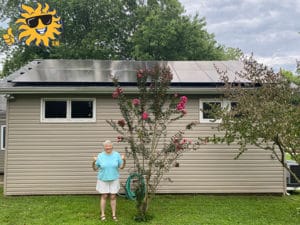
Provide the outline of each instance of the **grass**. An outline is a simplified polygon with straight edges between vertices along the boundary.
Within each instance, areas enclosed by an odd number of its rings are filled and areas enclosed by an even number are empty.
[[[252,225],[256,224],[261,225],[294,225],[299,224],[300,218],[300,194],[286,196],[253,196],[228,195],[224,196],[204,195],[158,195],[152,199],[150,207],[150,212],[155,218],[146,224],[149,225],[235,225],[239,224],[246,225]],[[109,203],[107,206],[107,221],[103,222],[99,221],[99,196],[94,195],[30,196],[3,196],[3,188],[0,187],[0,225],[80,225],[117,224],[128,225],[141,224],[134,222],[133,218],[135,214],[135,203],[118,196],[118,214],[119,222],[113,222],[110,218],[110,214]]]

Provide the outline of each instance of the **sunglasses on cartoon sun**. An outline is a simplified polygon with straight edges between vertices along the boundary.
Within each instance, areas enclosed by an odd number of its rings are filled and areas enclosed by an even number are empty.
[[[52,15],[40,15],[42,16],[37,16],[29,18],[26,19],[26,24],[31,28],[33,28],[37,26],[39,22],[39,19],[41,19],[41,20],[44,25],[48,25],[51,24],[52,20]]]

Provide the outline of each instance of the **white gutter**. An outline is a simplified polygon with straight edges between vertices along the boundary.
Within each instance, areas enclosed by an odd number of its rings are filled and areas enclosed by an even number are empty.
[[[0,94],[72,94],[76,93],[89,94],[111,94],[116,88],[111,86],[109,87],[48,87],[35,87],[31,86],[29,87],[10,87],[0,88]],[[171,93],[197,94],[221,94],[223,89],[224,88],[209,87],[211,88],[189,87],[171,87],[168,92]],[[138,91],[137,87],[132,87],[120,86],[124,89],[124,93],[133,94],[137,93]]]

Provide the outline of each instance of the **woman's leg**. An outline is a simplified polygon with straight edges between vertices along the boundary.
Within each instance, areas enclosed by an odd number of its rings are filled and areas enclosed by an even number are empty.
[[[116,194],[110,194],[110,200],[112,213],[112,217],[115,217],[116,215]]]
[[[101,217],[104,217],[105,215],[106,200],[108,195],[109,194],[102,194],[101,197],[100,203]]]

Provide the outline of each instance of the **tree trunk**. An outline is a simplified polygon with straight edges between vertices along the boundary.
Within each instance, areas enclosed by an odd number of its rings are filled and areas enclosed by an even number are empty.
[[[279,158],[279,157],[273,148],[273,152],[278,160],[279,160],[282,165],[291,175],[292,176],[294,177],[298,184],[299,182],[300,184],[300,177],[296,177],[298,176],[292,171],[291,170],[288,166],[285,160],[285,154],[287,151],[286,152],[285,147],[282,142],[279,135],[277,135],[274,142],[276,143],[280,150],[281,154],[281,158]]]
[[[149,198],[148,187],[149,189],[149,182],[148,175],[146,181],[146,190],[144,190],[145,188],[143,185],[144,185],[140,179],[138,190],[137,188],[136,194],[137,206],[137,210],[138,214],[136,215],[135,220],[140,222],[147,221],[151,219],[147,213],[148,212]]]

